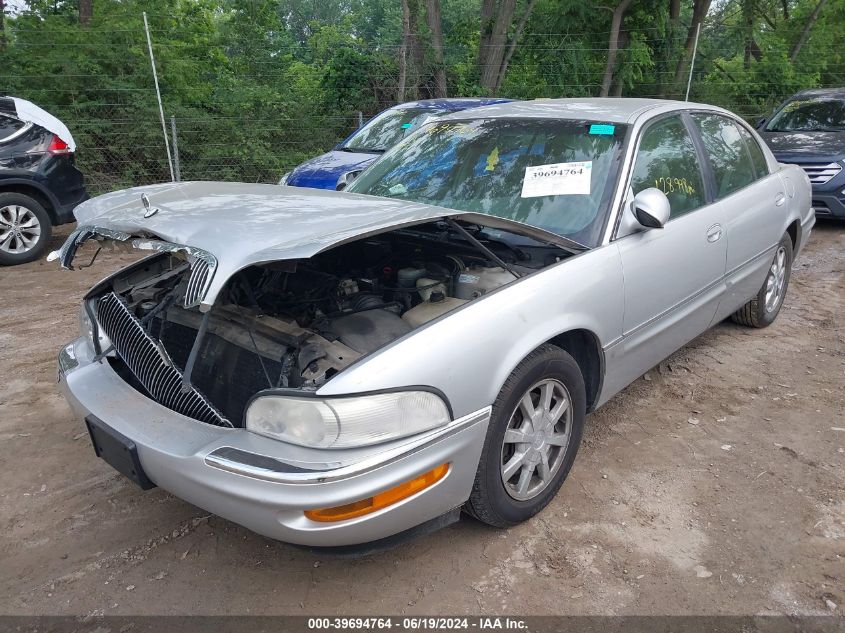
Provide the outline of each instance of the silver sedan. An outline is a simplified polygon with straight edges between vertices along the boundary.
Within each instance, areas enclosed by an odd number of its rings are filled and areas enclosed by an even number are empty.
[[[86,240],[102,248],[149,250],[150,255],[101,282],[85,296],[80,312],[81,336],[59,352],[61,388],[89,431],[97,455],[144,488],[159,485],[181,498],[272,538],[313,546],[349,546],[436,528],[456,519],[461,510],[492,526],[511,526],[541,511],[557,493],[575,460],[587,414],[677,349],[726,317],[753,328],[770,325],[783,305],[793,260],[807,241],[814,222],[807,176],[796,166],[778,164],[752,128],[728,111],[705,105],[653,100],[585,99],[512,103],[473,110],[428,123],[378,160],[343,192],[261,185],[193,182],[137,188],[92,199],[77,208],[78,228],[55,255],[67,269]]]

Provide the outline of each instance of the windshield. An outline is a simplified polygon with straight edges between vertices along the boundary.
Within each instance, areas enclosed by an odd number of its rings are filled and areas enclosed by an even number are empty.
[[[535,119],[491,119],[466,122],[434,122],[400,143],[354,181],[348,190],[358,193],[398,198],[501,217],[538,227],[589,246],[597,245],[601,239],[608,203],[616,178],[620,145],[626,131],[625,126],[592,123],[587,121]]]
[[[383,152],[390,148],[403,138],[418,128],[428,117],[443,114],[447,110],[427,108],[408,108],[406,109],[390,109],[379,114],[353,134],[344,144],[342,148],[348,151]]]
[[[845,99],[826,99],[798,100],[788,102],[771,120],[766,127],[766,131],[845,131]]]

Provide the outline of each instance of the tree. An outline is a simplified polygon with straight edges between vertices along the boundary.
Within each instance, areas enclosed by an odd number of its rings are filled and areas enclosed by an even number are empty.
[[[79,23],[85,26],[89,25],[93,16],[93,0],[79,0]]]
[[[619,4],[612,10],[612,15],[608,47],[607,60],[604,73],[601,84],[601,89],[600,96],[605,97],[609,95],[615,69],[619,45],[620,29],[625,13],[634,0],[620,0]]]
[[[5,4],[4,0],[0,0],[0,50],[4,50],[6,46],[6,40],[4,18],[5,20]]]
[[[409,0],[402,0],[402,42],[399,49],[399,72],[397,84],[397,96],[396,98],[399,103],[404,102],[407,77],[408,59],[408,52],[411,36]]]
[[[506,74],[508,65],[524,28],[536,4],[536,0],[529,0],[514,32],[509,40],[508,34],[512,24],[517,5],[517,0],[482,0],[481,10],[480,36],[478,54],[479,82],[481,87],[493,95],[497,94]]]
[[[827,2],[827,0],[819,0],[819,1],[807,21],[798,39],[792,49],[789,57],[791,62],[795,62],[801,50],[809,37],[813,27],[817,21],[821,11]],[[786,5],[784,5],[784,10],[786,13]]]
[[[845,47],[841,47],[841,26],[845,21],[845,1],[835,0],[605,0],[607,10],[597,16],[595,3],[524,0],[290,0],[275,3],[246,0],[125,0],[96,3],[91,0],[0,0],[11,13],[0,16],[3,91],[34,101],[68,123],[81,149],[77,157],[93,194],[169,178],[141,17],[142,10],[149,12],[165,114],[177,117],[183,177],[187,179],[223,179],[277,182],[280,175],[302,161],[332,147],[354,129],[360,111],[367,117],[400,100],[431,96],[505,93],[517,99],[625,94],[633,97],[684,94],[697,27],[701,31],[692,87],[694,99],[723,106],[753,122],[775,105],[802,88],[840,85],[845,71]],[[82,23],[86,3],[96,10],[96,29]]]
[[[693,13],[691,22],[688,28],[681,56],[678,61],[675,72],[673,85],[676,90],[681,85],[686,74],[687,66],[692,57],[692,53],[694,49],[696,36],[710,8],[711,0],[694,0],[693,5]]]
[[[447,97],[447,83],[446,70],[444,62],[444,50],[441,13],[439,0],[425,0],[426,4],[426,18],[427,24],[431,32],[431,45],[434,61],[434,96],[438,98],[443,98]]]
[[[529,0],[529,4],[521,17],[514,34],[510,41],[504,58],[501,63],[496,83],[496,93],[504,81],[510,62],[513,56],[520,38],[525,28],[527,22],[532,13],[537,0]]]

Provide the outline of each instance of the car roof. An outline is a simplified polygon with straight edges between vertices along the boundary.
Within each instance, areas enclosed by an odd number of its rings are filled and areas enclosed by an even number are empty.
[[[808,89],[798,92],[790,98],[814,96],[821,97],[834,97],[845,98],[845,87],[833,87],[829,88]]]
[[[442,109],[459,111],[465,109],[512,102],[512,99],[502,98],[489,98],[480,97],[476,98],[448,98],[430,99],[405,102],[391,107],[390,109],[405,109],[409,108],[430,109]]]
[[[630,98],[561,98],[559,99],[538,99],[531,101],[521,101],[483,107],[474,110],[471,114],[472,118],[554,118],[588,120],[616,123],[629,123],[651,110],[669,111],[682,109],[709,110],[726,112],[720,108],[704,104],[669,100]],[[467,114],[450,114],[440,120],[445,120],[466,118]]]

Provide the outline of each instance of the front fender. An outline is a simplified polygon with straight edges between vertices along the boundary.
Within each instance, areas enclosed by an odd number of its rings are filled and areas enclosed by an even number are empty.
[[[576,329],[584,329],[593,333],[603,348],[621,336],[624,298],[621,262],[615,245],[609,245],[586,252],[507,285],[427,324],[355,363],[328,382],[318,391],[318,395],[336,395],[425,384],[440,390],[447,396],[457,417],[491,404],[512,371],[530,352],[561,333]]]

